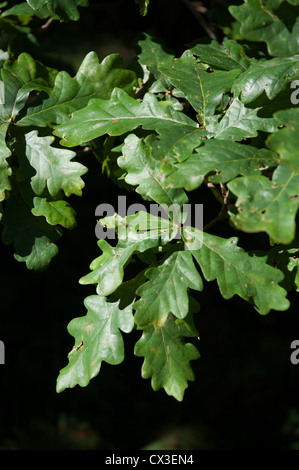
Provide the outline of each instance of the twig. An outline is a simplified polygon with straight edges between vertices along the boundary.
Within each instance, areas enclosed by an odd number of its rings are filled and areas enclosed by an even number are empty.
[[[221,205],[223,205],[223,198],[221,194],[219,193],[217,189],[213,183],[209,182],[207,176],[206,178],[205,176],[204,181],[206,185],[211,191],[218,202],[220,202]]]
[[[32,29],[32,31],[35,35],[39,35],[43,33],[47,30],[54,20],[53,18],[49,18],[45,23],[37,27]]]
[[[51,24],[54,20],[53,18],[49,18],[43,25],[41,25],[40,29],[43,30],[47,29]]]
[[[217,222],[226,220],[229,217],[228,212],[228,195],[229,191],[225,188],[223,184],[220,183],[221,193],[220,193],[214,185],[214,184],[208,181],[207,176],[206,178],[205,176],[204,181],[206,185],[211,191],[215,197],[217,201],[221,203],[221,209],[217,216],[208,223],[203,229],[203,231],[206,231],[217,223]]]
[[[208,36],[212,39],[216,40],[217,38],[215,34],[207,23],[204,17],[203,16],[194,5],[193,3],[188,0],[182,0],[182,2],[186,5],[193,15],[197,20]]]

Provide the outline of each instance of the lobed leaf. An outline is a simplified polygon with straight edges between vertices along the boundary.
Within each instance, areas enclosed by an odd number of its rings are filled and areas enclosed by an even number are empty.
[[[189,311],[189,298],[188,293],[189,289],[199,290],[203,289],[202,281],[199,274],[194,265],[191,252],[182,250],[184,251],[176,251],[166,258],[160,266],[151,268],[145,271],[145,275],[148,281],[138,288],[136,293],[140,298],[133,306],[136,311],[134,319],[136,324],[143,327],[151,322],[162,326],[166,321],[169,313],[171,313],[176,317],[181,319],[186,317]]]
[[[276,243],[288,244],[294,239],[296,228],[295,219],[299,204],[299,175],[290,169],[280,164],[273,174],[272,181],[264,176],[248,176],[235,179],[228,184],[229,189],[238,197],[236,204],[238,211],[237,215],[231,214],[231,218],[235,226],[239,229],[250,233],[264,231],[269,234]]]
[[[205,176],[212,172],[217,172],[209,176],[209,181],[216,183],[224,183],[229,181],[239,175],[255,175],[268,166],[272,166],[277,164],[277,154],[266,149],[259,149],[251,146],[224,140],[212,139],[210,140],[204,140],[204,144],[197,148],[195,153],[184,161],[174,165],[172,171],[169,172],[166,178],[166,185],[176,188],[184,188],[188,191],[192,191],[201,185]]]
[[[151,383],[154,391],[164,387],[167,394],[174,397],[179,401],[183,400],[184,392],[188,385],[188,381],[194,381],[194,375],[190,363],[191,360],[195,360],[200,357],[198,351],[194,345],[190,343],[185,344],[182,338],[184,336],[193,336],[184,325],[177,320],[170,314],[167,320],[161,327],[158,324],[146,326],[141,337],[135,345],[135,356],[142,356],[145,358],[142,366],[142,376],[144,379],[151,377]]]
[[[224,40],[221,45],[215,40],[209,40],[208,44],[206,40],[201,40],[201,42],[196,44],[195,46],[191,48],[191,52],[203,62],[216,69],[225,70],[241,69],[243,71],[247,69],[250,65],[250,64],[255,62],[255,59],[250,58],[245,54],[243,45],[240,44],[234,40]]]
[[[236,79],[232,89],[236,96],[240,96],[241,101],[246,104],[251,102],[265,92],[269,99],[272,99],[286,87],[286,84],[299,77],[299,59],[296,55],[292,57],[282,57],[269,60],[260,60],[254,63]]]
[[[172,106],[164,107],[160,105],[156,97],[149,93],[145,94],[142,103],[132,98],[123,90],[115,88],[112,93],[110,100],[95,99],[91,99],[86,107],[74,113],[72,119],[65,124],[57,127],[53,134],[61,138],[61,144],[68,147],[81,144],[105,134],[114,135],[121,135],[134,129],[141,125],[143,129],[150,130],[156,130],[159,134],[170,129],[175,132],[178,126],[183,127],[189,132],[198,126],[194,121],[182,113],[174,110]]]
[[[171,62],[159,64],[158,68],[164,75],[168,77],[171,83],[182,92],[188,101],[199,114],[200,120],[204,126],[207,116],[213,115],[218,104],[219,104],[224,93],[229,92],[236,78],[242,72],[238,69],[234,69],[229,71],[220,71],[216,70],[209,73],[196,59],[190,51],[186,51],[181,58],[172,60]]]
[[[42,96],[28,107],[25,115],[18,122],[18,126],[28,126],[33,125],[39,127],[52,126],[67,122],[73,112],[86,106],[91,98],[99,97],[105,99],[109,98],[114,87],[123,88],[131,93],[136,81],[135,74],[131,71],[122,69],[122,60],[120,54],[113,54],[105,58],[100,65],[96,52],[89,52],[82,62],[75,77],[72,78],[67,72],[63,71],[59,72],[56,78],[54,86],[48,98]]]
[[[48,93],[51,91],[53,78],[55,73],[52,69],[48,69],[40,63],[36,61],[27,53],[21,53],[16,61],[9,60],[5,61],[1,70],[1,75],[4,87],[4,103],[0,105],[0,119],[3,121],[10,122],[16,119],[16,117],[26,104],[30,92],[34,90],[41,91]]]
[[[140,212],[135,215],[124,218],[118,217],[106,217],[107,222],[105,225],[105,219],[100,220],[106,227],[110,228],[115,226],[114,222],[117,221],[119,236],[119,241],[115,247],[112,246],[103,239],[98,241],[98,246],[103,251],[102,255],[94,260],[90,266],[91,272],[81,278],[79,282],[82,284],[96,284],[97,294],[107,296],[114,292],[122,284],[124,273],[124,268],[134,252],[144,252],[150,248],[166,244],[170,240],[173,235],[172,231],[177,229],[173,226],[171,222],[144,212]]]
[[[128,334],[133,329],[134,323],[131,305],[121,310],[119,307],[119,302],[112,303],[108,302],[104,297],[97,295],[91,295],[85,299],[84,304],[87,310],[87,314],[85,316],[73,319],[68,326],[68,331],[75,339],[75,345],[68,356],[69,362],[67,366],[61,370],[57,380],[57,393],[61,392],[66,388],[72,388],[76,385],[85,386],[99,373],[102,361],[112,364],[118,364],[122,362],[124,358],[124,348],[123,339],[120,330]]]
[[[6,60],[1,70],[1,74],[3,89],[3,103],[0,104],[0,201],[5,198],[5,192],[11,190],[10,177],[12,173],[10,166],[6,160],[12,154],[6,143],[8,129],[10,125],[15,119],[25,105],[31,91],[36,90],[50,91],[52,82],[55,71],[45,67],[41,64],[33,59],[29,54],[23,53],[14,61]]]
[[[157,152],[160,156],[160,160],[169,164],[177,163],[186,159],[189,158],[195,148],[201,145],[206,138],[208,132],[200,128],[187,128],[178,125],[178,126],[166,130],[158,137],[157,146]]]
[[[240,141],[248,138],[252,138],[258,136],[258,131],[269,132],[275,132],[277,129],[278,123],[275,118],[258,117],[258,111],[263,108],[248,108],[236,97],[224,115],[220,120],[218,115],[209,118],[206,129],[214,139]]]
[[[67,202],[62,200],[58,200],[48,201],[47,199],[39,197],[35,197],[33,200],[34,207],[32,209],[32,214],[36,216],[44,216],[48,224],[53,225],[60,225],[68,229],[73,229],[76,225],[75,212],[73,208]]]
[[[252,255],[246,252],[241,248],[237,246],[237,238],[224,239],[220,237],[206,233],[206,232],[201,233],[196,229],[194,229],[192,236],[198,237],[202,244],[201,248],[191,251],[201,268],[203,274],[206,280],[211,281],[216,279],[221,293],[225,299],[229,299],[235,295],[239,296],[253,305],[258,312],[262,315],[267,314],[271,309],[278,310],[287,310],[289,307],[289,301],[285,298],[287,293],[279,284],[283,279],[284,275],[281,271],[268,265],[266,256],[262,257]],[[186,235],[189,229],[185,228]],[[186,246],[188,249],[188,242]]]
[[[160,142],[148,137],[145,140],[137,138],[133,133],[125,139],[122,151],[122,156],[118,158],[117,162],[120,168],[126,170],[125,180],[128,184],[136,186],[136,192],[140,194],[145,200],[152,200],[156,202],[160,205],[164,205],[167,213],[167,208],[174,208],[176,213],[178,208],[189,201],[184,191],[180,189],[171,189],[166,187],[165,182],[165,173],[161,167],[160,150]],[[176,218],[180,220],[180,214]]]
[[[298,19],[293,23],[288,20],[298,15],[298,9],[288,6],[283,0],[273,1],[245,0],[244,4],[236,6],[234,5],[229,7],[230,14],[241,23],[240,27],[240,31],[244,38],[250,41],[266,42],[269,55],[282,57],[298,54],[299,50],[298,40],[299,24]],[[283,1],[284,9],[280,11],[280,16],[275,15],[275,11]],[[299,5],[296,1],[289,1],[290,4]]]
[[[76,156],[75,152],[69,150],[56,148],[52,146],[54,138],[50,136],[43,137],[39,137],[37,131],[31,131],[25,135],[26,145],[26,155],[30,164],[36,173],[31,179],[31,186],[36,195],[41,195],[46,187],[53,198],[57,197],[63,190],[67,197],[73,194],[81,196],[84,183],[81,176],[87,172],[87,168],[78,162],[70,162]]]
[[[279,156],[280,163],[295,172],[299,174],[298,149],[299,119],[299,108],[293,108],[291,109],[285,110],[275,113],[275,118],[282,124],[284,124],[284,128],[279,130],[267,138],[266,144],[268,148],[275,151]]]
[[[168,62],[174,58],[173,53],[168,50],[165,45],[160,43],[153,39],[149,34],[143,33],[144,40],[143,38],[138,41],[138,45],[141,51],[138,53],[139,63],[146,67],[153,75],[159,81],[168,88],[170,83],[168,79],[159,69],[159,64],[163,63]]]

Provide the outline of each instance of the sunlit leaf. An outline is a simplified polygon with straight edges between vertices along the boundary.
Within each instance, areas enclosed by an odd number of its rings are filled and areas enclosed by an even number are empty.
[[[85,316],[73,319],[68,326],[68,331],[75,339],[75,344],[68,356],[69,363],[65,368],[61,370],[57,382],[57,392],[61,392],[66,388],[72,388],[76,385],[83,387],[87,385],[93,377],[97,375],[100,369],[102,361],[112,364],[118,364],[122,362],[124,358],[124,346],[121,331],[128,333],[132,330],[134,323],[131,305],[122,310],[119,307],[119,302],[113,303],[107,302],[104,297],[97,295],[91,295],[85,299],[84,304],[87,310],[87,314]]]
[[[119,54],[112,54],[99,63],[97,53],[91,52],[86,55],[76,75],[73,79],[66,71],[58,72],[53,89],[47,98],[42,96],[28,107],[26,115],[18,121],[18,126],[25,126],[34,125],[39,127],[50,126],[68,121],[70,116],[73,112],[86,106],[91,98],[100,97],[105,99],[109,98],[114,87],[123,88],[131,93],[136,81],[134,72],[122,69],[122,60]]]
[[[184,114],[175,110],[170,106],[166,108],[160,105],[155,96],[149,93],[145,95],[142,102],[135,100],[122,90],[115,88],[111,96],[110,100],[96,99],[92,99],[86,107],[74,113],[73,118],[64,125],[59,126],[55,129],[54,134],[61,138],[61,143],[65,146],[74,146],[93,139],[105,134],[114,135],[120,135],[133,130],[141,125],[144,129],[155,130],[160,133],[168,129],[175,131],[177,126],[184,127],[187,132],[198,126],[194,121]]]

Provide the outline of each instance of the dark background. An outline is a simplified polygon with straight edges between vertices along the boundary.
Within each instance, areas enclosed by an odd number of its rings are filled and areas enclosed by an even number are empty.
[[[80,160],[90,169],[84,177],[86,185],[82,198],[72,197],[70,202],[77,211],[78,226],[58,240],[59,252],[46,272],[38,273],[28,271],[24,265],[14,260],[12,247],[0,246],[1,325],[0,338],[5,343],[7,364],[0,366],[0,449],[85,449],[128,450],[145,448],[162,449],[190,449],[267,450],[299,448],[299,367],[290,363],[290,343],[299,337],[296,294],[288,296],[294,305],[286,312],[272,312],[266,317],[260,317],[250,305],[236,297],[228,301],[223,300],[215,283],[205,283],[205,290],[197,296],[201,306],[196,321],[200,336],[199,348],[201,359],[192,363],[196,378],[186,391],[184,401],[179,403],[163,391],[153,392],[149,380],[143,380],[140,374],[142,359],[134,356],[133,349],[139,333],[125,334],[126,359],[119,367],[103,364],[99,375],[85,388],[76,387],[58,395],[55,390],[57,374],[67,363],[67,355],[74,344],[65,327],[71,319],[85,314],[83,299],[96,291],[91,287],[78,285],[78,279],[89,271],[89,264],[99,253],[94,232],[96,220],[94,213],[96,206],[103,202],[116,203],[118,190],[101,172],[100,164],[89,154]],[[133,0],[90,1],[91,9],[82,9],[79,23],[53,24],[39,39],[41,46],[36,52],[46,63],[74,73],[85,55],[94,49],[101,59],[113,52],[120,52],[128,65],[133,58],[138,34],[145,31],[163,40],[178,54],[183,53],[185,43],[206,35],[182,1],[152,0],[147,18],[141,17]],[[198,191],[191,195],[191,202],[204,203],[205,223],[212,219],[218,210],[216,203],[205,193]],[[225,2],[204,2],[209,9],[207,16],[211,22],[225,21]],[[263,247],[266,242],[265,236],[238,234],[240,247],[249,248]],[[233,233],[225,223],[215,227],[212,233],[230,237]],[[222,39],[221,30],[217,30],[218,38]]]

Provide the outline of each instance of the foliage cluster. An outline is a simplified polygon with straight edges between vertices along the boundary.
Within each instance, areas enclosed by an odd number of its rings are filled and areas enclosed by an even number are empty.
[[[94,51],[87,55],[75,75],[49,67],[25,52],[15,56],[14,41],[20,37],[27,41],[36,41],[30,24],[34,21],[77,21],[81,7],[88,7],[87,0],[28,0],[7,8],[6,1],[1,4],[0,26],[6,33],[6,45],[1,52],[2,103],[0,109],[0,217],[3,244],[13,244],[17,261],[26,263],[27,268],[38,271],[46,269],[58,251],[57,243],[63,232],[76,227],[76,213],[70,203],[70,196],[81,196],[84,186],[84,174],[89,170],[79,161],[82,150],[90,148],[114,184],[137,193],[136,199],[176,208],[168,213],[169,221],[140,211],[133,215],[122,217],[118,214],[100,220],[102,227],[119,229],[116,245],[103,239],[98,241],[100,255],[90,264],[90,272],[80,279],[80,283],[95,285],[95,294],[85,298],[86,315],[72,320],[67,329],[76,340],[67,366],[61,370],[57,382],[57,392],[76,385],[85,386],[99,373],[102,362],[118,364],[124,360],[124,332],[141,331],[134,352],[144,358],[141,377],[150,378],[154,390],[164,388],[167,394],[181,401],[189,381],[195,380],[190,362],[199,358],[196,319],[199,305],[192,292],[203,291],[205,282],[216,281],[222,296],[227,300],[236,295],[249,302],[259,314],[266,315],[272,310],[289,310],[288,291],[299,289],[298,258],[298,238],[296,234],[296,219],[299,203],[299,166],[297,153],[299,125],[298,93],[299,79],[298,0],[248,0],[229,9],[235,21],[222,42],[211,39],[194,41],[179,58],[146,33],[139,41],[135,67],[124,67],[120,54],[109,55],[100,63]],[[213,194],[219,203],[219,213],[201,230],[197,227],[182,225],[185,215],[181,210],[188,201],[188,195],[201,187]],[[238,232],[266,235],[265,247],[247,251],[238,244]],[[237,235],[227,239],[210,233],[217,222],[230,224]],[[135,277],[124,281],[126,267],[138,258],[145,266]],[[150,1],[138,0],[141,13],[146,14]]]

